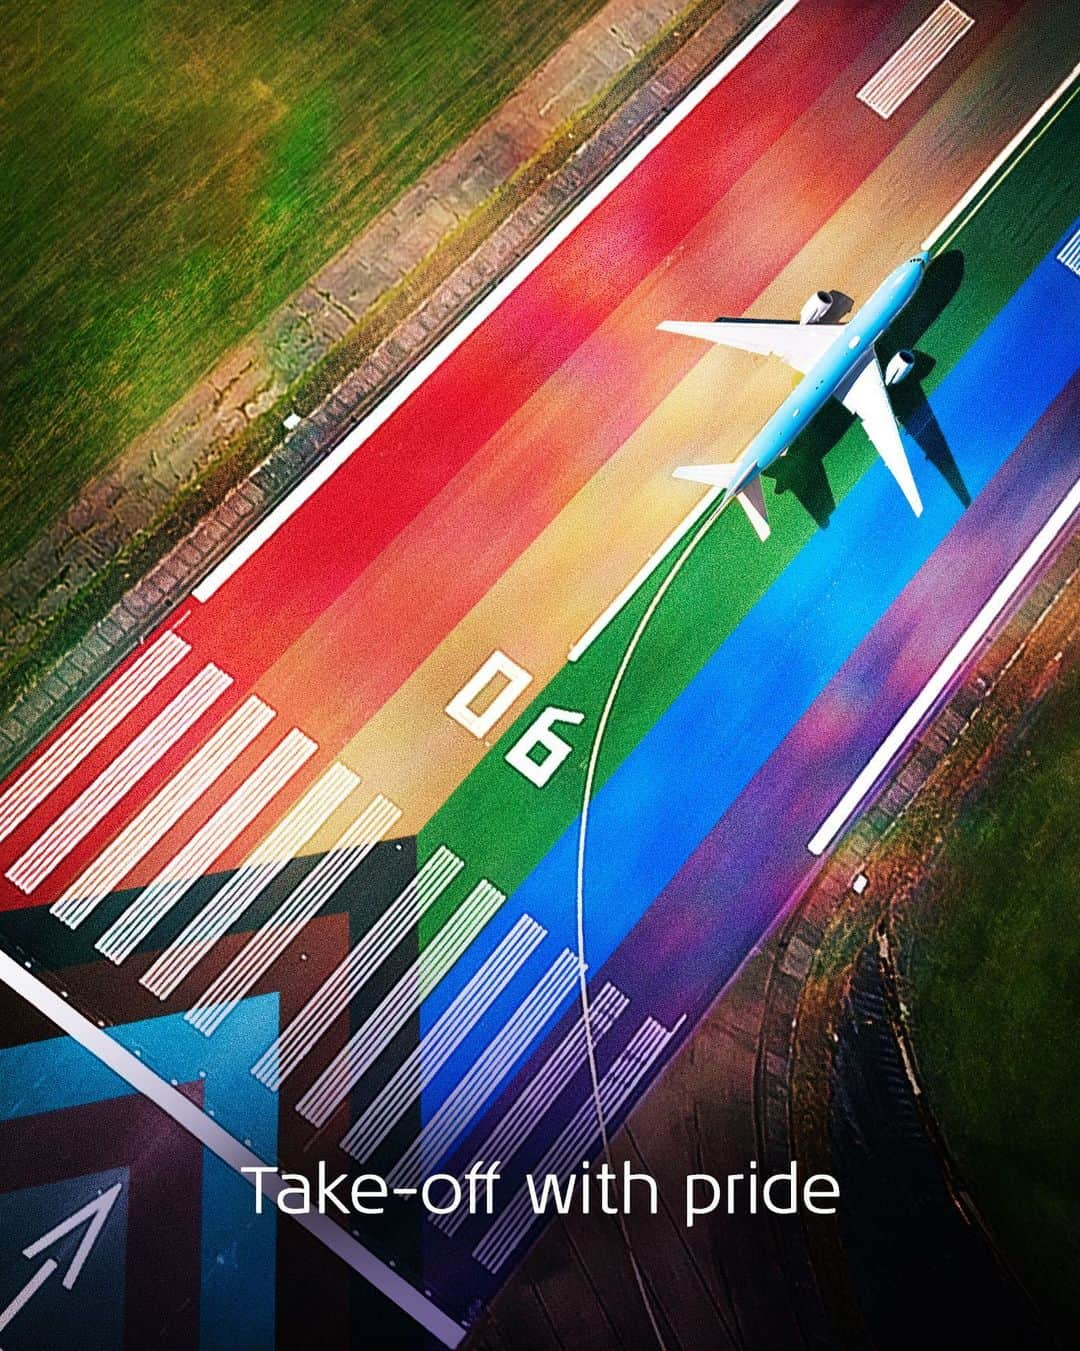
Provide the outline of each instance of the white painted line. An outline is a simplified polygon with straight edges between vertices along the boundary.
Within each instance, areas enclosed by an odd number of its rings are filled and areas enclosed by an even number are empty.
[[[78,845],[90,832],[184,735],[232,683],[232,678],[212,664],[203,668],[35,841],[7,872],[7,878],[26,893],[32,892]]]
[[[240,1170],[267,1167],[267,1162],[241,1143],[175,1087],[168,1084],[146,1064],[7,955],[0,950],[0,979],[139,1093],[151,1101],[244,1180],[254,1187],[254,1176]],[[283,1210],[289,1221],[297,1223],[447,1346],[458,1347],[466,1331],[363,1246],[331,1218],[314,1210],[303,1214]],[[263,1191],[278,1207],[285,1185],[275,1173],[262,1177]]]
[[[78,927],[182,817],[190,809],[274,717],[273,710],[253,695],[229,718],[147,804],[49,908],[52,914],[72,929]]]
[[[209,986],[185,1015],[185,1020],[209,1037],[214,1032],[304,927],[328,902],[334,893],[368,856],[383,836],[401,816],[401,810],[380,793],[281,905],[274,914]]]
[[[447,973],[505,901],[506,896],[486,881],[481,881],[402,977],[357,1030],[297,1104],[296,1110],[315,1126],[322,1126],[411,1017],[416,1016],[422,1003]]]
[[[532,1131],[586,1060],[587,1049],[583,1019],[580,1015],[575,1024],[524,1087],[513,1103],[478,1148],[473,1158],[474,1165],[486,1160],[498,1160],[504,1165],[514,1157]],[[589,1024],[593,1045],[597,1045],[628,1005],[629,999],[612,984],[606,983],[589,1006]],[[455,1234],[468,1216],[467,1208],[459,1208],[433,1217],[433,1223],[449,1235]],[[464,1171],[457,1180],[465,1187]]]
[[[428,357],[396,391],[396,402],[380,405],[378,422],[360,423],[319,470],[296,489],[305,493],[300,500],[287,499],[282,514],[268,518],[192,594],[205,602],[349,456],[485,319],[520,284],[747,55],[794,9],[799,0],[783,0],[667,116],[519,265]],[[234,1169],[258,1166],[261,1161],[175,1088],[171,1087],[53,992],[0,951],[0,979],[28,999],[64,1031],[151,1100]],[[448,1347],[457,1347],[466,1335],[463,1329],[331,1220],[317,1211],[292,1218]],[[284,1185],[278,1178],[264,1179],[264,1190],[279,1204]]]
[[[547,930],[524,913],[436,1021],[342,1139],[341,1148],[359,1162],[365,1161],[386,1137],[411,1104],[422,1092],[518,972],[546,935]]]
[[[1076,275],[1080,277],[1080,230],[1077,230],[1057,254],[1057,259]]]
[[[782,0],[701,82],[696,85],[634,149],[630,151],[588,195],[518,263],[506,277],[344,438],[334,451],[301,482],[193,591],[194,598],[206,603],[308,499],[312,497],[353,454],[366,441],[569,236],[700,103],[792,12],[799,0]]]
[[[653,1018],[648,1017],[600,1081],[597,1095],[605,1117],[613,1116],[632,1093],[674,1034]],[[598,1135],[597,1104],[591,1092],[557,1137],[533,1172],[533,1177],[539,1179],[551,1173],[562,1180],[588,1156]],[[493,1223],[474,1251],[475,1258],[494,1273],[503,1265],[537,1219],[527,1188],[523,1185]]]
[[[701,497],[692,509],[675,527],[613,600],[568,651],[568,660],[576,662],[622,610],[692,528],[722,495],[725,490],[722,484],[711,488]]]
[[[564,949],[436,1111],[388,1174],[390,1187],[419,1187],[423,1178],[434,1172],[505,1078],[574,989],[577,981],[577,956],[568,949]]]
[[[971,204],[975,202],[971,210],[943,243],[945,248],[985,203],[989,196],[976,203],[975,200],[1004,164],[1010,158],[1080,75],[1080,63],[1078,63],[971,185],[947,214],[923,241],[922,248],[928,250],[933,249]],[[993,187],[992,192],[998,188],[1070,103],[1074,92],[1039,131]]]
[[[1078,479],[1014,564],[903,714],[875,751],[810,840],[806,848],[818,857],[831,845],[867,795],[903,748],[996,620],[1080,507],[1080,483]]]
[[[59,1264],[55,1258],[48,1258],[2,1311],[0,1309],[0,1331],[3,1331],[29,1302],[41,1287],[58,1268]]]
[[[857,93],[855,97],[884,119],[888,119],[941,62],[974,24],[974,19],[950,0],[945,0],[911,35],[868,82]]]
[[[170,630],[144,652],[79,718],[0,795],[0,840],[4,839],[52,793],[55,789],[160,682],[190,650],[190,646]]]
[[[115,964],[121,964],[209,870],[222,853],[244,832],[315,752],[317,744],[294,727],[164,867],[95,943],[95,948]]]
[[[971,24],[966,15],[956,18],[957,11],[945,4],[937,11],[889,65],[888,70],[881,73],[856,96],[886,120],[891,115],[938,64]]]
[[[434,902],[447,888],[466,865],[445,846],[439,846],[374,925],[354,946],[281,1034],[267,1049],[252,1068],[252,1074],[269,1089],[276,1091],[351,1001],[409,930],[413,929]]]
[[[573,662],[579,659],[618,615],[695,524],[721,495],[722,489],[711,489],[679,523],[621,591],[569,650],[568,659]],[[931,250],[970,205],[1008,159],[1031,134],[1037,125],[1080,75],[1080,64],[1076,64],[1068,75],[972,184],[953,207],[923,241],[922,249]],[[1065,104],[1031,142],[994,187],[996,189],[1064,109]],[[946,247],[985,203],[988,197],[978,201],[942,245]]]
[[[359,785],[359,777],[336,761],[308,790],[256,848],[228,882],[191,921],[142,976],[139,982],[161,999],[166,999],[261,894]]]

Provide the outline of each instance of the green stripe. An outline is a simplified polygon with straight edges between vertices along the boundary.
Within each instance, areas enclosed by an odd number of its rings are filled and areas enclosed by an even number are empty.
[[[420,855],[444,842],[505,891],[517,887],[579,813],[588,751],[604,700],[633,628],[663,576],[663,569],[577,664],[564,666],[420,832]],[[1080,136],[1080,103],[1077,99],[1031,151],[928,272],[924,284],[883,345],[883,358],[900,346],[913,346],[935,361],[921,388],[931,395],[1072,220],[1075,213],[1077,174],[1061,172]],[[598,790],[818,529],[792,491],[780,493],[766,480],[766,493],[773,530],[768,546],[761,546],[741,513],[726,513],[691,557],[649,625],[627,673],[606,735],[596,781]],[[853,425],[836,438],[847,417],[839,408],[822,413],[780,467],[796,473],[803,457],[817,460],[828,450],[826,469],[833,496],[838,504],[872,465],[875,455],[861,428]],[[540,791],[503,762],[503,755],[540,712],[550,704],[586,712],[585,724],[568,730],[577,750]],[[425,933],[443,921],[444,909],[428,916]],[[894,400],[903,418],[904,397]]]

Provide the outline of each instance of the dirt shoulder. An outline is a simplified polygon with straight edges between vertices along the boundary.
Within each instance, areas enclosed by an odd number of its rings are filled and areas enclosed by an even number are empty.
[[[854,1210],[848,1221],[806,1231],[818,1284],[841,1344],[889,1344],[903,1332],[905,1306],[929,1318],[933,1274],[950,1273],[949,1313],[971,1332],[980,1318],[1056,1319],[1052,1301],[1032,1283],[1016,1258],[1018,1227],[1000,1227],[1000,1178],[1015,1162],[1009,1150],[990,1167],[986,1149],[971,1148],[971,1113],[957,1110],[957,1095],[966,1101],[983,1073],[1016,1075],[1007,1027],[1019,1037],[1027,1027],[1024,1009],[1009,1003],[993,1049],[985,1043],[995,1010],[977,999],[970,963],[980,960],[960,938],[945,971],[932,945],[964,912],[980,931],[992,917],[972,913],[966,884],[953,867],[956,843],[997,801],[1002,782],[1024,776],[1032,763],[1028,734],[1049,707],[1074,689],[1080,662],[1080,536],[1074,535],[999,636],[984,649],[961,687],[923,733],[900,771],[820,875],[793,921],[813,951],[794,1006],[787,1102],[791,1151],[810,1167],[838,1172],[859,1155],[849,1181]],[[931,1020],[941,1015],[941,996],[955,1003],[955,1014],[970,1020],[967,1047]],[[1014,1135],[1021,1102],[1003,1094],[993,1110],[999,1126]],[[868,1260],[876,1237],[892,1244],[891,1256]],[[1018,930],[1028,932],[1040,917],[1017,915]],[[966,1078],[942,1093],[942,1074]],[[902,1291],[918,1287],[920,1299],[906,1306]],[[904,1244],[905,1224],[919,1241]]]
[[[244,342],[225,355],[193,390],[86,489],[73,509],[19,559],[0,569],[0,763],[9,766],[190,589],[251,525],[311,469],[534,244],[773,6],[768,0],[612,0],[545,63],[471,138],[434,167]]]

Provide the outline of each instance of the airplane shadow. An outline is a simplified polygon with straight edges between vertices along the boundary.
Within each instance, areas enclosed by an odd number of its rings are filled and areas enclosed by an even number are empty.
[[[833,299],[832,308],[826,317],[830,323],[838,323],[844,320],[854,308],[854,301],[851,297],[840,291],[835,289],[831,292]]]
[[[936,258],[928,269],[921,286],[881,343],[879,355],[884,369],[895,352],[904,347],[916,353],[916,365],[908,379],[893,390],[894,410],[902,426],[921,448],[929,463],[937,470],[965,508],[971,504],[971,496],[923,389],[923,382],[935,366],[934,359],[918,351],[918,343],[958,292],[964,276],[964,258],[961,249],[951,249]]]
[[[894,397],[894,410],[902,426],[921,448],[928,462],[936,469],[965,508],[971,505],[971,496],[945,438],[943,432],[922,388],[922,381],[934,367],[933,359],[916,352],[916,366],[908,380],[896,389]]]
[[[972,499],[922,387],[922,382],[933,368],[933,359],[917,351],[919,341],[952,301],[963,280],[964,262],[962,251],[953,249],[935,258],[914,297],[879,346],[879,357],[883,370],[895,352],[903,348],[916,351],[916,365],[906,381],[890,390],[897,419],[966,508]],[[790,453],[778,460],[762,475],[772,481],[776,495],[791,491],[819,528],[826,528],[837,504],[823,465],[826,457],[845,435],[854,417],[836,401],[831,401],[791,446]],[[836,291],[837,303],[830,318],[834,322],[852,308],[851,299]]]
[[[795,441],[789,451],[763,472],[762,477],[771,480],[776,496],[790,491],[819,528],[827,528],[836,503],[824,466],[825,455],[841,440],[853,418],[840,404],[831,401],[818,415],[811,427]]]

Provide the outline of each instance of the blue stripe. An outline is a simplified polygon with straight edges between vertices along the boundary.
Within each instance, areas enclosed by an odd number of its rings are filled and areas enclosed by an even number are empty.
[[[952,491],[909,439],[926,509],[918,520],[907,511],[887,470],[878,462],[840,503],[827,528],[818,532],[606,783],[591,806],[586,879],[586,940],[591,969],[597,971],[954,525],[963,510]],[[1056,260],[1064,235],[936,390],[931,406],[972,498],[976,497],[1080,366],[1080,286]],[[576,820],[513,895],[500,921],[505,925],[526,910],[549,928],[552,943],[574,945]],[[492,1036],[522,992],[523,972],[424,1094],[425,1114],[431,1111]],[[497,931],[482,935],[424,1006],[422,1020],[426,1029],[498,941]]]
[[[276,1210],[270,1206],[256,1217],[250,1183],[204,1149],[200,1234],[200,1351],[273,1345],[275,1324]],[[204,1081],[204,1108],[239,1138],[250,1138],[264,1158],[274,1160],[277,1153],[277,1104],[247,1072],[249,1046],[267,1044],[279,1027],[278,996],[264,995],[244,1001],[233,1016],[231,1034],[222,1040],[202,1038],[176,1014],[110,1028],[108,1034],[127,1049],[140,1054],[160,1073],[170,1074],[183,1083]],[[31,1116],[130,1095],[131,1087],[72,1038],[65,1036],[0,1050],[0,1121]]]

